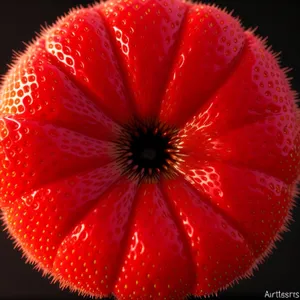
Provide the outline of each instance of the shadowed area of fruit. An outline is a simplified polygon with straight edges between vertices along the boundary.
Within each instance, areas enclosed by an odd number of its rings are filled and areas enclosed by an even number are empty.
[[[118,299],[182,299],[188,295],[213,295],[253,273],[254,268],[264,260],[287,227],[293,207],[299,173],[300,128],[299,109],[285,69],[280,68],[276,57],[253,31],[244,29],[239,21],[225,11],[213,6],[166,0],[133,1],[110,1],[74,10],[47,29],[16,60],[4,78],[1,90],[0,149],[1,168],[0,203],[6,228],[29,261],[61,285],[84,295],[104,297],[114,294]]]

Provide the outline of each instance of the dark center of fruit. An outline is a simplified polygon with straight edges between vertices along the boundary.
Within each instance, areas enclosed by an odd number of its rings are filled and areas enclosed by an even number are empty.
[[[176,128],[166,125],[154,120],[142,122],[143,121],[134,120],[124,127],[117,142],[117,149],[116,147],[117,158],[124,175],[126,175],[130,178],[149,183],[156,182],[160,179],[161,176],[168,178],[173,178],[177,173],[178,164],[182,161],[182,155],[180,152],[180,140],[178,136],[178,131]]]

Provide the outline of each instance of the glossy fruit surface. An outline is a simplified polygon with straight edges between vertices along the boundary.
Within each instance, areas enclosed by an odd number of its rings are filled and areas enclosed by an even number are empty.
[[[242,278],[251,275],[253,270],[273,248],[274,244],[286,227],[295,196],[300,163],[300,131],[299,110],[284,70],[280,69],[276,57],[253,32],[245,30],[235,18],[216,7],[169,0],[106,1],[92,7],[74,10],[47,30],[19,56],[5,78],[1,89],[0,150],[0,204],[7,229],[30,262],[66,287],[86,295],[102,297],[114,294],[119,299],[183,299],[187,294],[206,295],[215,293]]]

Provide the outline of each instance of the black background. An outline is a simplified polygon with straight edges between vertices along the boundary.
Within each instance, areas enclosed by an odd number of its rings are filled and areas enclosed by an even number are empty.
[[[226,7],[230,10],[234,9],[234,16],[240,16],[243,24],[246,28],[258,26],[257,33],[262,36],[269,36],[269,42],[276,52],[282,51],[281,59],[282,65],[293,68],[290,74],[294,79],[292,83],[294,89],[300,91],[300,47],[299,42],[300,18],[297,1],[267,1],[231,0],[223,1],[204,1],[218,4],[222,7]],[[277,249],[255,273],[251,279],[243,280],[238,284],[219,295],[220,299],[235,297],[239,299],[249,296],[263,298],[266,290],[272,292],[281,290],[285,292],[300,291],[300,209],[297,205],[293,212],[294,221],[290,227],[291,231],[284,234],[284,241],[277,244]],[[7,70],[6,64],[11,61],[12,50],[24,50],[22,41],[27,42],[33,38],[35,32],[40,31],[40,25],[49,24],[55,21],[57,16],[64,14],[70,8],[80,4],[87,5],[94,1],[50,0],[34,0],[12,1],[1,1],[0,8],[0,73],[4,74]],[[82,299],[75,294],[59,290],[58,285],[51,285],[49,280],[42,277],[40,273],[33,270],[31,265],[25,264],[17,250],[13,250],[13,245],[5,233],[0,231],[0,300],[9,298],[16,299]]]

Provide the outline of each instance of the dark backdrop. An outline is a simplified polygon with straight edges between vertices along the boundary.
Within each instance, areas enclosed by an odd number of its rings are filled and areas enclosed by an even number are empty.
[[[257,33],[269,37],[269,44],[273,44],[273,49],[277,52],[282,51],[282,65],[294,68],[290,75],[295,78],[293,82],[294,89],[300,91],[300,48],[299,41],[300,19],[297,1],[287,0],[283,1],[267,0],[256,1],[250,0],[223,0],[218,1],[203,1],[212,2],[224,7],[235,10],[234,15],[239,15],[245,27],[252,27],[259,26]],[[27,42],[31,40],[35,32],[39,31],[41,24],[50,24],[55,21],[56,17],[68,11],[71,7],[81,4],[86,5],[94,1],[56,0],[20,0],[0,1],[0,73],[4,74],[7,70],[6,64],[10,62],[12,55],[12,50],[24,50],[23,41]],[[296,207],[293,214],[295,220],[290,227],[291,231],[284,234],[284,241],[277,244],[277,249],[255,273],[255,276],[250,279],[242,281],[237,285],[220,294],[220,299],[235,297],[242,299],[247,296],[255,296],[262,299],[266,291],[300,291],[300,274],[299,270],[300,264],[300,208]],[[14,298],[21,299],[43,299],[47,298],[54,299],[82,299],[80,297],[67,291],[60,291],[57,285],[51,285],[47,278],[42,278],[41,273],[33,270],[31,265],[25,264],[17,250],[13,250],[12,242],[7,239],[7,235],[0,230],[0,299]]]

